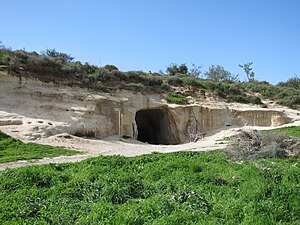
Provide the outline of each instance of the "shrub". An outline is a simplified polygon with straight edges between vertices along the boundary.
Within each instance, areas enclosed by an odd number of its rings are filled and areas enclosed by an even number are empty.
[[[173,75],[183,74],[187,74],[188,72],[188,66],[187,68],[186,64],[176,65],[178,64],[172,64],[167,68],[167,72],[170,76],[171,75],[175,76]]]
[[[176,76],[171,76],[173,77],[168,78],[168,81],[167,79],[168,84],[175,86],[181,86],[183,83],[182,79]]]
[[[131,89],[136,90],[142,90],[144,87],[144,85],[140,83],[127,83],[126,86]]]
[[[228,99],[234,102],[244,103],[248,103],[247,97],[243,95],[232,95],[228,96]]]
[[[185,76],[182,79],[184,85],[188,85],[201,88],[205,88],[206,87],[202,84],[201,80],[193,77],[187,76],[189,77]]]
[[[281,83],[276,86],[271,85],[267,82],[261,82],[256,81],[249,83],[243,85],[248,89],[248,90],[259,93],[264,97],[275,100],[278,100],[278,103],[289,107],[296,108],[300,103],[300,90],[292,87],[292,85],[285,85]]]
[[[146,83],[147,78],[146,80],[145,77],[145,73],[141,71],[128,71],[130,72],[126,72],[126,74],[128,77],[130,82],[137,83],[144,83],[142,84]]]
[[[205,87],[209,90],[213,91],[218,88],[216,87],[220,84],[218,82],[214,82],[210,80],[206,80],[205,83]]]
[[[106,65],[105,64],[104,69],[107,69],[109,71],[120,70],[114,65]]]
[[[149,75],[148,78],[148,85],[151,86],[161,86],[163,82],[163,80],[162,76],[158,75],[156,75],[152,74],[154,75]]]
[[[26,64],[28,59],[28,58],[31,56],[26,53],[26,52],[19,50],[18,50],[14,52],[15,55],[18,59],[19,63],[21,63]]]
[[[9,48],[3,47],[5,46],[1,47],[0,45],[0,64],[3,63],[7,64],[8,61],[12,59],[11,58],[14,56],[14,52]]]
[[[244,93],[245,90],[244,89],[240,83],[235,83],[227,85],[229,86],[228,89],[228,93],[234,95],[242,95],[240,94]]]
[[[64,53],[59,52],[54,49],[47,49],[44,53],[44,55],[51,58],[60,63],[68,63],[72,61],[73,61],[74,57],[71,56],[71,55]]]
[[[288,87],[296,89],[300,89],[300,79],[296,74],[294,77],[287,79],[289,80],[285,82],[281,82],[277,85],[283,87]]]
[[[169,91],[166,95],[165,100],[169,103],[171,103],[183,105],[188,104],[188,99],[184,96],[178,93],[170,92]]]
[[[260,98],[256,96],[247,96],[248,102],[254,104],[263,104]]]
[[[171,88],[167,83],[163,81],[160,87],[161,90],[164,91],[170,91],[171,89]]]
[[[299,140],[295,139],[284,133],[275,132],[259,133],[255,130],[242,130],[240,134],[236,137],[233,140],[230,147],[226,150],[226,154],[236,159],[243,160],[249,160],[267,158],[284,158],[288,157],[289,152],[292,152],[297,155],[299,151]]]
[[[204,73],[204,74],[208,80],[209,79],[213,81],[233,82],[237,82],[238,80],[238,75],[234,75],[232,74],[228,71],[224,69],[225,68],[219,65],[216,66],[212,65],[207,72]]]

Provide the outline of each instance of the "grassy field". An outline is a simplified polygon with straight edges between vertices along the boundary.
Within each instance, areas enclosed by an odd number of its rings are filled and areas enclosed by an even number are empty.
[[[13,169],[0,172],[0,224],[136,224],[265,224],[300,224],[300,158],[247,161],[242,164],[232,163],[218,152],[199,153],[195,152],[180,152],[167,154],[154,154],[129,158],[117,156],[109,157],[99,157],[72,164],[54,164]]]
[[[183,152],[164,154],[157,153],[138,157],[104,156],[90,159],[77,163],[40,165],[8,170],[0,172],[0,224],[144,224],[274,224],[300,224],[300,158],[292,158],[280,159],[276,158],[245,161],[241,163],[235,163],[219,151],[205,153],[197,152]],[[34,144],[25,144],[0,132],[0,162],[22,159],[32,159],[67,154],[73,154],[77,152]],[[294,136],[299,136],[299,127],[280,128],[275,131],[288,133]]]
[[[285,133],[292,136],[297,137],[299,137],[300,139],[300,126],[293,126],[291,127],[279,128],[272,131],[275,132],[273,131],[278,132]]]
[[[0,163],[11,162],[21,160],[25,160],[40,159],[46,157],[54,157],[64,155],[73,155],[78,154],[81,152],[69,150],[57,147],[48,146],[44,145],[40,145],[32,143],[24,144],[24,143],[9,136],[0,131]]]

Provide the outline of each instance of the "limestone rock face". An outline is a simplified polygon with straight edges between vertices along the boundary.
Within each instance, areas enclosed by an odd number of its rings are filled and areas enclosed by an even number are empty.
[[[0,126],[8,127],[23,138],[32,139],[41,138],[63,133],[96,138],[101,138],[119,133],[119,128],[121,134],[150,143],[159,144],[176,144],[189,141],[189,129],[192,128],[196,131],[206,132],[228,126],[256,125],[261,126],[276,126],[291,122],[291,120],[283,111],[272,109],[237,109],[226,106],[216,107],[205,106],[199,103],[185,106],[166,104],[162,99],[162,95],[121,90],[114,93],[101,93],[77,87],[58,86],[52,83],[47,83],[32,79],[21,79],[0,72]]]
[[[197,105],[191,105],[193,106],[176,107],[169,109],[172,115],[179,131],[179,135],[181,142],[186,142],[188,135],[188,127],[195,127],[198,131],[202,132],[206,132],[221,128],[225,128],[231,126],[277,126],[291,122],[291,118],[287,117],[284,112],[280,111],[264,109],[253,109],[243,110],[231,109],[227,107],[221,108],[213,108],[205,107]]]

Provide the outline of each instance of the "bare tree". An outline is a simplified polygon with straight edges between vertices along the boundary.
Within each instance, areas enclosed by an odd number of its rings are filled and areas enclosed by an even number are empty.
[[[190,76],[197,78],[201,78],[200,77],[202,73],[201,69],[204,67],[202,65],[198,66],[197,66],[193,63],[192,62],[192,67],[189,72]]]

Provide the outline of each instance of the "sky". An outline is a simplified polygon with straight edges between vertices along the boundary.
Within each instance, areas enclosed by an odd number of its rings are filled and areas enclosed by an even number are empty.
[[[76,60],[100,66],[111,64],[116,65],[121,71],[139,70],[156,72],[160,70],[164,71],[172,63],[180,64],[185,63],[190,68],[192,63],[203,66],[205,72],[212,65],[220,65],[233,74],[238,74],[242,82],[246,80],[244,71],[237,65],[252,62],[256,80],[265,80],[274,84],[300,74],[300,0],[132,0],[0,0],[0,39],[6,47],[10,47],[14,50],[19,49],[41,52],[47,49],[55,49],[60,52],[71,54]]]

